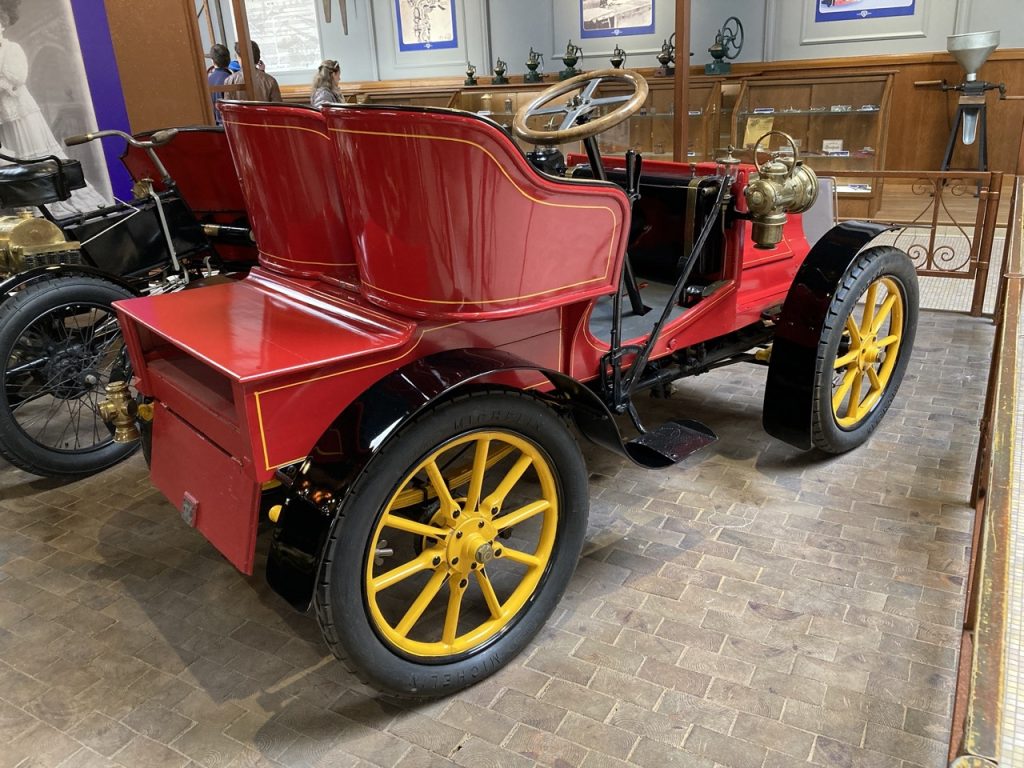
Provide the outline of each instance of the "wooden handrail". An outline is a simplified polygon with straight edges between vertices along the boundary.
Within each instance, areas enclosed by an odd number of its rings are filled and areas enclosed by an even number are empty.
[[[1001,765],[1002,713],[1006,667],[1007,594],[1011,580],[1009,575],[1014,456],[1013,429],[1018,404],[1017,371],[1022,362],[1017,356],[1017,341],[1022,325],[1022,299],[1024,295],[1024,274],[1022,268],[1024,213],[1024,177],[1015,177],[1003,270],[995,316],[997,325],[984,412],[982,420],[972,499],[977,514],[968,585],[949,754],[951,768],[981,768]]]

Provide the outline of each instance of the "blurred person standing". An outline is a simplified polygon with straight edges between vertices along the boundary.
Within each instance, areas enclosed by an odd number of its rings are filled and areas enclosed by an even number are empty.
[[[340,103],[345,100],[340,90],[340,66],[337,61],[327,59],[321,63],[313,79],[311,94],[311,105],[315,108],[320,108],[323,104],[334,103]]]
[[[277,80],[269,74],[254,66],[254,82],[251,89],[254,100],[265,102],[279,102],[283,101]],[[245,84],[244,71],[237,71],[225,80],[225,84],[231,85],[238,84]],[[252,50],[252,60],[254,64],[260,61],[260,50],[258,44],[254,41],[250,41]]]
[[[230,60],[230,52],[226,46],[219,44],[214,44],[209,51],[209,56],[213,62],[213,67],[209,70],[208,77],[209,84],[214,87],[224,85],[232,73],[228,67]],[[212,98],[215,118],[218,125],[223,121],[216,103],[224,97],[224,92],[213,91]]]

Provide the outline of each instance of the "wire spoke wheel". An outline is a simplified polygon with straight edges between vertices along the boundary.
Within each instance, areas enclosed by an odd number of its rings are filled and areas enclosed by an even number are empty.
[[[99,415],[99,405],[108,382],[131,377],[123,340],[111,302],[132,296],[129,292],[101,279],[77,276],[48,279],[32,283],[0,304],[0,373],[3,379],[0,394],[0,452],[15,465],[41,476],[85,475],[111,465],[133,451],[135,446],[114,445],[112,431]]]
[[[505,390],[463,396],[432,408],[393,437],[368,464],[343,500],[341,515],[329,542],[315,603],[321,628],[331,649],[367,681],[399,695],[427,698],[458,690],[496,671],[530,641],[554,608],[575,568],[586,526],[586,472],[576,441],[559,415],[535,397]]]

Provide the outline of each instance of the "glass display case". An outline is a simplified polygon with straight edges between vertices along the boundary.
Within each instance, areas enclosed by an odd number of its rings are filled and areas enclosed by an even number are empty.
[[[644,107],[628,121],[602,134],[599,138],[602,152],[621,154],[631,148],[638,150],[648,159],[672,160],[674,147],[673,128],[675,118],[674,97],[674,78],[648,77],[649,95]],[[719,145],[722,81],[718,78],[693,77],[690,82],[688,103],[689,143],[687,159],[694,162],[712,159]],[[600,87],[600,95],[612,95],[619,92],[626,93],[626,88],[617,84],[607,84]]]
[[[785,132],[792,137],[802,158],[821,176],[835,176],[842,217],[874,216],[881,203],[881,180],[863,176],[844,176],[844,172],[881,170],[884,166],[886,131],[893,75],[890,71],[869,74],[825,76],[818,78],[786,79],[751,78],[743,81],[736,102],[733,124],[732,143],[746,154],[744,159],[751,159],[752,149],[760,137],[772,130]],[[773,136],[770,149],[785,151],[784,142]]]

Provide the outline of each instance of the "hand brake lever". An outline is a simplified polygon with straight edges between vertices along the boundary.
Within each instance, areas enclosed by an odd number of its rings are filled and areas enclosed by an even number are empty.
[[[639,190],[639,183],[642,166],[642,157],[640,153],[635,150],[631,149],[625,153],[626,171],[626,192],[631,204],[635,202],[640,197]]]

